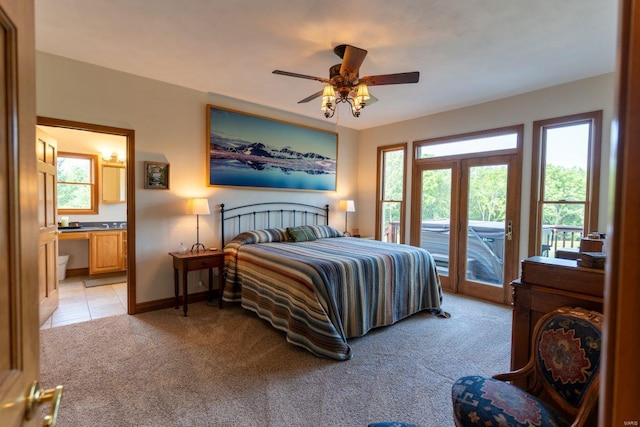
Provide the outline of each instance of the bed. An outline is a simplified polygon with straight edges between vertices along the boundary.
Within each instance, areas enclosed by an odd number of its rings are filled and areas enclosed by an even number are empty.
[[[225,284],[223,288],[223,300],[227,302],[240,302],[242,306],[268,321],[276,328],[285,332],[287,341],[302,347],[319,356],[348,361],[353,355],[347,339],[364,335],[373,328],[390,325],[417,312],[429,311],[436,315],[447,316],[441,308],[442,292],[434,261],[430,254],[423,249],[410,246],[344,236],[342,232],[328,225],[329,209],[297,204],[293,210],[264,208],[263,204],[244,206],[227,210],[221,205],[222,232],[224,244],[225,222],[232,222],[238,234],[224,245],[225,259]],[[228,214],[235,209],[251,209],[258,205],[258,209],[247,214]],[[241,231],[243,220],[246,226],[248,231]],[[265,212],[267,220],[258,220]]]

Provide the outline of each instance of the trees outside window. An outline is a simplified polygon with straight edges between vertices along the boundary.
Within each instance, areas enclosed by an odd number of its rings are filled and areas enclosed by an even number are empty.
[[[597,231],[600,170],[601,133],[602,111],[587,113],[534,122],[533,132],[531,210],[529,254],[553,257],[558,249],[578,250],[580,238],[590,231]]]
[[[407,143],[395,145],[378,147],[378,172],[376,226],[376,239],[388,242],[404,243],[404,226],[406,159]]]
[[[58,214],[98,214],[97,194],[98,188],[97,183],[96,170],[97,156],[93,155],[73,153],[58,153],[57,164],[57,192]]]

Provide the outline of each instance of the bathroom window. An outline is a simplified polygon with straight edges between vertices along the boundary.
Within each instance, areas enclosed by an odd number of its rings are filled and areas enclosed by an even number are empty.
[[[58,214],[98,214],[98,208],[97,161],[97,155],[84,154],[78,153],[59,152],[57,160],[57,192]]]

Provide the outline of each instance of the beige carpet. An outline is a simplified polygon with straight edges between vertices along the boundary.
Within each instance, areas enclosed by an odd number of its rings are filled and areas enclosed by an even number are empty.
[[[355,358],[344,362],[322,359],[287,343],[283,335],[251,313],[236,306],[227,305],[223,310],[200,303],[190,305],[188,318],[182,317],[182,310],[168,309],[134,316],[124,315],[41,331],[41,383],[48,388],[63,383],[65,390],[58,422],[60,427],[101,426],[306,426],[364,426],[373,421],[399,419],[432,427],[452,426],[450,391],[455,378],[468,374],[492,374],[509,371],[511,308],[446,294],[444,308],[452,315],[449,320],[426,314],[417,314],[392,326],[373,331],[364,337],[351,340]]]

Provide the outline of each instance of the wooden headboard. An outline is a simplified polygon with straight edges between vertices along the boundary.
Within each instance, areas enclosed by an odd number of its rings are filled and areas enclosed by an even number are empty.
[[[221,230],[221,241],[223,246],[235,236],[246,231],[272,228],[293,227],[303,225],[329,225],[329,204],[320,207],[302,203],[282,202],[268,202],[251,204],[230,208],[225,208],[225,204],[220,204]]]

